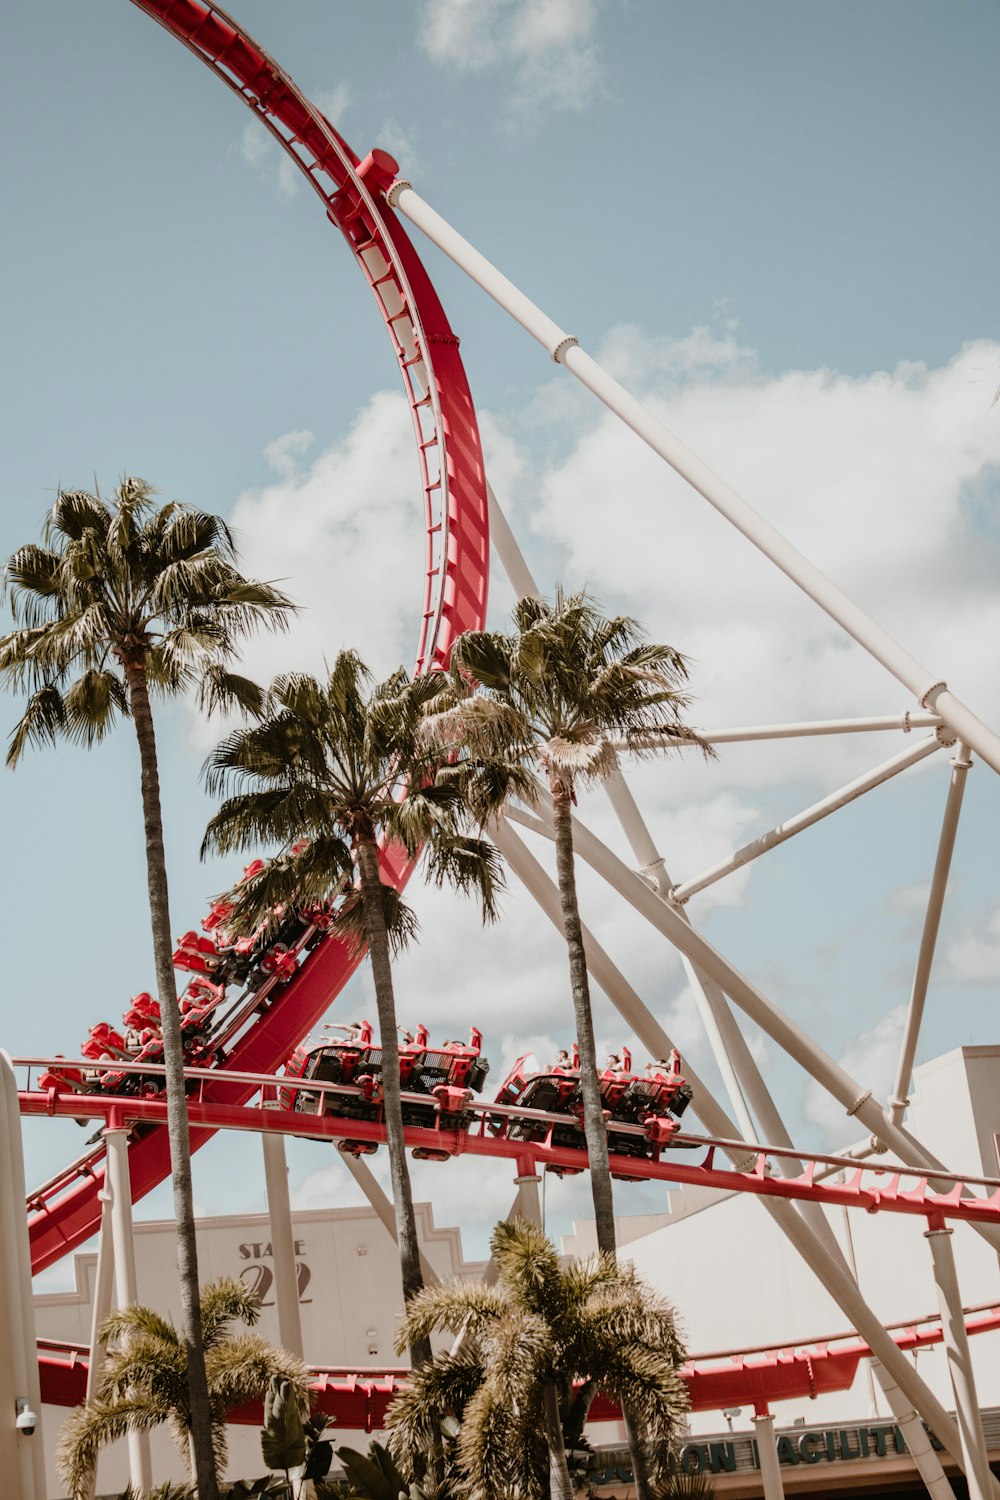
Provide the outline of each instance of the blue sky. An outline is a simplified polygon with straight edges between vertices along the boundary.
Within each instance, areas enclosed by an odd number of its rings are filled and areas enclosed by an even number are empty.
[[[998,723],[996,593],[1000,354],[995,275],[998,16],[991,3],[674,3],[670,0],[436,0],[356,6],[233,0],[237,16],[328,111],[357,150],[385,144],[425,196],[913,649]],[[361,645],[384,668],[413,655],[420,560],[415,466],[385,335],[347,253],[246,111],[188,54],[125,0],[80,7],[39,0],[5,14],[4,322],[2,555],[35,535],[56,488],[138,471],[170,495],[235,517],[250,569],[282,576],[306,609],[290,651],[311,667],[342,644]],[[701,724],[904,710],[908,701],[544,359],[545,355],[429,245],[426,260],[461,340],[495,481],[540,581],[583,582],[692,654]],[[894,1014],[905,1000],[948,769],[942,756],[693,904],[691,913],[749,974],[885,1093],[895,1050]],[[126,732],[102,755],[39,754],[4,781],[8,987],[2,1042],[10,1051],[73,1050],[93,1019],[113,1018],[150,977],[134,750]],[[401,1012],[448,1030],[491,1014],[494,1069],[522,1036],[564,1041],[562,954],[514,891],[505,932],[481,940],[470,915],[427,897],[424,947],[401,970]],[[673,872],[682,878],[901,747],[901,739],[731,751],[714,768],[644,767],[635,779]],[[973,771],[923,1052],[998,1039],[991,1014],[1000,965],[995,778]],[[174,929],[192,926],[228,872],[197,863],[207,809],[197,771],[212,738],[178,707],[161,718]],[[585,881],[590,918],[641,990],[703,1062],[678,964]],[[259,1205],[257,1172],[231,1173],[222,1147],[198,1169],[198,1192],[227,1209]],[[829,1117],[767,1045],[760,1051],[793,1124],[826,1141]],[[73,1126],[30,1132],[29,1177],[55,1169],[80,1143]],[[303,1203],[340,1191],[305,1147],[292,1165]],[[441,1219],[463,1212],[459,1169],[428,1179]],[[509,1193],[504,1183],[484,1197],[483,1222]],[[269,673],[286,661],[265,650],[250,665]],[[599,1030],[613,1040],[618,1024],[599,1000]],[[369,614],[374,579],[383,580],[377,620]],[[613,837],[597,801],[584,813]],[[523,960],[510,968],[511,926]]]

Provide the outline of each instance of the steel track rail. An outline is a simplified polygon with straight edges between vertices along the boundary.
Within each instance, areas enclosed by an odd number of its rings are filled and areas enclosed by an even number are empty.
[[[974,1177],[947,1177],[954,1185],[945,1193],[932,1188],[925,1173],[893,1163],[872,1168],[847,1159],[680,1134],[672,1137],[671,1146],[704,1150],[701,1161],[689,1162],[668,1147],[650,1158],[610,1151],[611,1173],[626,1180],[679,1182],[686,1185],[861,1210],[869,1214],[887,1212],[922,1218],[936,1224],[949,1220],[1000,1225],[1000,1180]],[[407,1126],[404,1130],[407,1146],[417,1151],[515,1160],[520,1175],[533,1175],[539,1166],[577,1173],[588,1169],[587,1148],[552,1143],[552,1128],[571,1125],[574,1118],[475,1100],[469,1106],[470,1128],[450,1129]],[[385,1127],[381,1122],[307,1113],[261,1105],[220,1103],[196,1097],[187,1102],[192,1128],[295,1135],[317,1140],[349,1140],[377,1146],[386,1143]],[[51,1091],[18,1093],[23,1116],[88,1118],[106,1121],[109,1126],[162,1124],[166,1118],[166,1099]],[[546,1131],[543,1141],[525,1141],[489,1131],[490,1117]],[[746,1170],[718,1163],[716,1159],[737,1144],[754,1153],[752,1166]],[[793,1177],[772,1172],[772,1163],[778,1157],[804,1161],[804,1170]],[[845,1181],[815,1180],[819,1167],[833,1165],[850,1174]],[[612,1125],[612,1134],[646,1140],[642,1126]],[[425,1094],[403,1094],[404,1104],[434,1105]],[[972,1185],[991,1189],[987,1197],[963,1196]],[[361,1095],[347,1086],[326,1086],[326,1093]],[[319,1089],[300,1084],[304,1092],[319,1093]]]

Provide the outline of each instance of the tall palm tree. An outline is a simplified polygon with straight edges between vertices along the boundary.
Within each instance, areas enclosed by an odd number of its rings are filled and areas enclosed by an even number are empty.
[[[258,723],[232,733],[206,761],[209,792],[232,792],[209,823],[202,849],[221,852],[279,844],[284,852],[228,894],[236,930],[253,930],[283,905],[337,905],[333,928],[368,946],[381,1035],[384,1112],[404,1299],[407,1304],[422,1287],[418,1241],[404,1145],[392,957],[416,928],[413,913],[380,877],[379,843],[392,844],[411,861],[422,856],[429,880],[480,896],[484,920],[493,920],[501,874],[499,857],[488,841],[468,835],[460,775],[440,766],[421,734],[422,712],[445,682],[438,672],[411,680],[401,669],[376,686],[356,652],[340,652],[324,684],[305,674],[280,675],[265,692]],[[414,1363],[430,1355],[429,1343],[412,1348]]]
[[[560,591],[554,604],[530,596],[520,600],[512,614],[517,633],[468,632],[459,637],[451,656],[451,692],[439,695],[425,726],[431,740],[472,762],[464,783],[469,804],[478,821],[486,827],[512,796],[533,805],[541,794],[536,776],[543,775],[551,800],[558,885],[576,1025],[581,1087],[598,1248],[612,1257],[616,1249],[613,1194],[575,872],[572,817],[578,785],[600,781],[616,769],[621,751],[647,755],[691,746],[712,753],[697,733],[685,723],[687,659],[672,646],[648,642],[635,620],[626,616],[604,617],[585,592],[563,597]],[[638,1495],[643,1500],[649,1493],[634,1415],[626,1408]]]
[[[136,1303],[113,1314],[101,1325],[101,1342],[121,1344],[108,1356],[96,1396],[73,1412],[62,1429],[57,1457],[58,1472],[74,1497],[86,1494],[101,1448],[132,1431],[148,1431],[165,1423],[190,1472],[194,1472],[192,1417],[187,1371],[187,1346],[172,1324],[150,1308]],[[200,1303],[201,1323],[213,1447],[217,1465],[224,1467],[227,1451],[225,1419],[229,1412],[247,1402],[263,1399],[273,1376],[287,1379],[304,1417],[309,1411],[308,1372],[299,1358],[273,1346],[257,1334],[233,1334],[229,1328],[235,1319],[251,1327],[259,1320],[260,1301],[240,1280],[224,1277],[205,1287]]]
[[[6,761],[13,768],[30,745],[54,744],[61,736],[88,748],[103,741],[119,718],[132,718],[138,743],[154,963],[163,1031],[169,1135],[181,1295],[200,1500],[217,1500],[203,1360],[200,1350],[198,1277],[180,1022],[174,974],[152,696],[171,697],[196,689],[208,709],[253,697],[253,684],[226,671],[226,663],[242,639],[260,628],[283,629],[291,603],[272,585],[247,579],[238,571],[232,534],[220,518],[173,502],[157,508],[152,487],[140,478],[124,478],[107,502],[99,493],[61,490],[44,526],[43,543],[21,546],[5,564],[4,587],[17,627],[0,640],[0,681],[30,696],[11,738]]]
[[[579,1442],[589,1405],[598,1391],[644,1412],[657,1467],[666,1467],[679,1423],[688,1406],[686,1389],[678,1371],[685,1357],[671,1308],[610,1256],[602,1255],[564,1269],[542,1230],[525,1219],[497,1224],[490,1243],[499,1278],[495,1286],[456,1280],[423,1291],[409,1306],[399,1341],[427,1336],[434,1330],[466,1331],[460,1353],[440,1353],[417,1371],[389,1410],[390,1447],[398,1460],[423,1448],[429,1433],[450,1415],[461,1422],[455,1452],[467,1500],[490,1500],[501,1493],[570,1500],[574,1493],[566,1448]]]

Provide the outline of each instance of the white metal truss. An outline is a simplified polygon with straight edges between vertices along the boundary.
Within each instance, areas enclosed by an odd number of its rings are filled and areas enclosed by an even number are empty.
[[[611,777],[605,788],[637,862],[633,870],[575,818],[575,852],[680,952],[735,1118],[731,1119],[697,1079],[694,1107],[711,1133],[751,1141],[756,1133],[777,1144],[794,1145],[731,1009],[735,1005],[871,1134],[860,1154],[880,1152],[888,1144],[908,1162],[930,1169],[943,1166],[902,1124],[972,749],[1000,773],[1000,738],[949,690],[946,681],[920,664],[689,450],[421,198],[407,181],[398,181],[388,192],[389,203],[420,229],[602,402],[688,482],[915,697],[914,707],[898,715],[721,729],[705,735],[714,744],[888,731],[930,730],[901,752],[773,828],[711,867],[674,885],[623,776]],[[956,748],[892,1097],[885,1106],[695,931],[683,907],[689,898],[948,745]],[[935,1454],[924,1439],[917,1412],[962,1467],[976,1500],[1000,1494],[1000,1486],[989,1473],[971,1370],[954,1318],[961,1303],[949,1234],[932,1228],[928,1238],[945,1321],[951,1327],[949,1361],[958,1420],[954,1421],[888,1337],[864,1298],[820,1208],[762,1198],[760,1202],[874,1350],[873,1370],[893,1411],[903,1424],[921,1476],[931,1494],[942,1495],[946,1481]],[[512,825],[551,838],[551,810],[542,787],[534,813],[512,806],[496,832],[502,854],[552,921],[561,924],[555,887]],[[589,931],[585,936],[590,972],[653,1056],[663,1056],[671,1044],[661,1025]],[[490,490],[491,538],[516,595],[540,593],[494,493]]]

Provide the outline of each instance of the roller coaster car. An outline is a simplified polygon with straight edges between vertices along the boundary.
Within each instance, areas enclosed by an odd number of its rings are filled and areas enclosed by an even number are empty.
[[[609,1150],[614,1154],[644,1158],[657,1157],[679,1128],[678,1122],[693,1094],[680,1072],[680,1058],[675,1051],[668,1060],[647,1065],[645,1075],[633,1074],[629,1049],[623,1048],[620,1054],[613,1055],[599,1075],[602,1100],[608,1119]],[[513,1139],[580,1148],[583,1144],[583,1106],[575,1047],[572,1058],[564,1052],[555,1067],[539,1073],[529,1067],[529,1054],[518,1058],[496,1097],[497,1103],[568,1117],[566,1124],[507,1115],[490,1117],[489,1130]],[[640,1135],[614,1130],[615,1123],[644,1126],[645,1133]],[[546,1169],[561,1175],[571,1175],[578,1169],[550,1166]],[[613,1174],[625,1180],[636,1180],[625,1174]]]
[[[284,1108],[349,1118],[373,1120],[381,1119],[382,1048],[374,1043],[371,1025],[367,1022],[343,1028],[344,1038],[309,1040],[294,1052],[285,1069],[286,1078],[356,1086],[359,1092],[322,1094],[311,1090],[279,1089],[279,1101]],[[399,1050],[401,1087],[405,1095],[427,1095],[427,1103],[410,1098],[403,1101],[403,1124],[452,1131],[467,1123],[466,1101],[482,1087],[490,1064],[480,1055],[481,1033],[473,1027],[468,1044],[450,1040],[440,1049],[428,1049],[428,1031],[421,1025],[412,1036],[406,1032]],[[343,1148],[361,1153],[362,1143],[350,1142]],[[416,1155],[437,1156],[430,1148],[418,1148]]]

